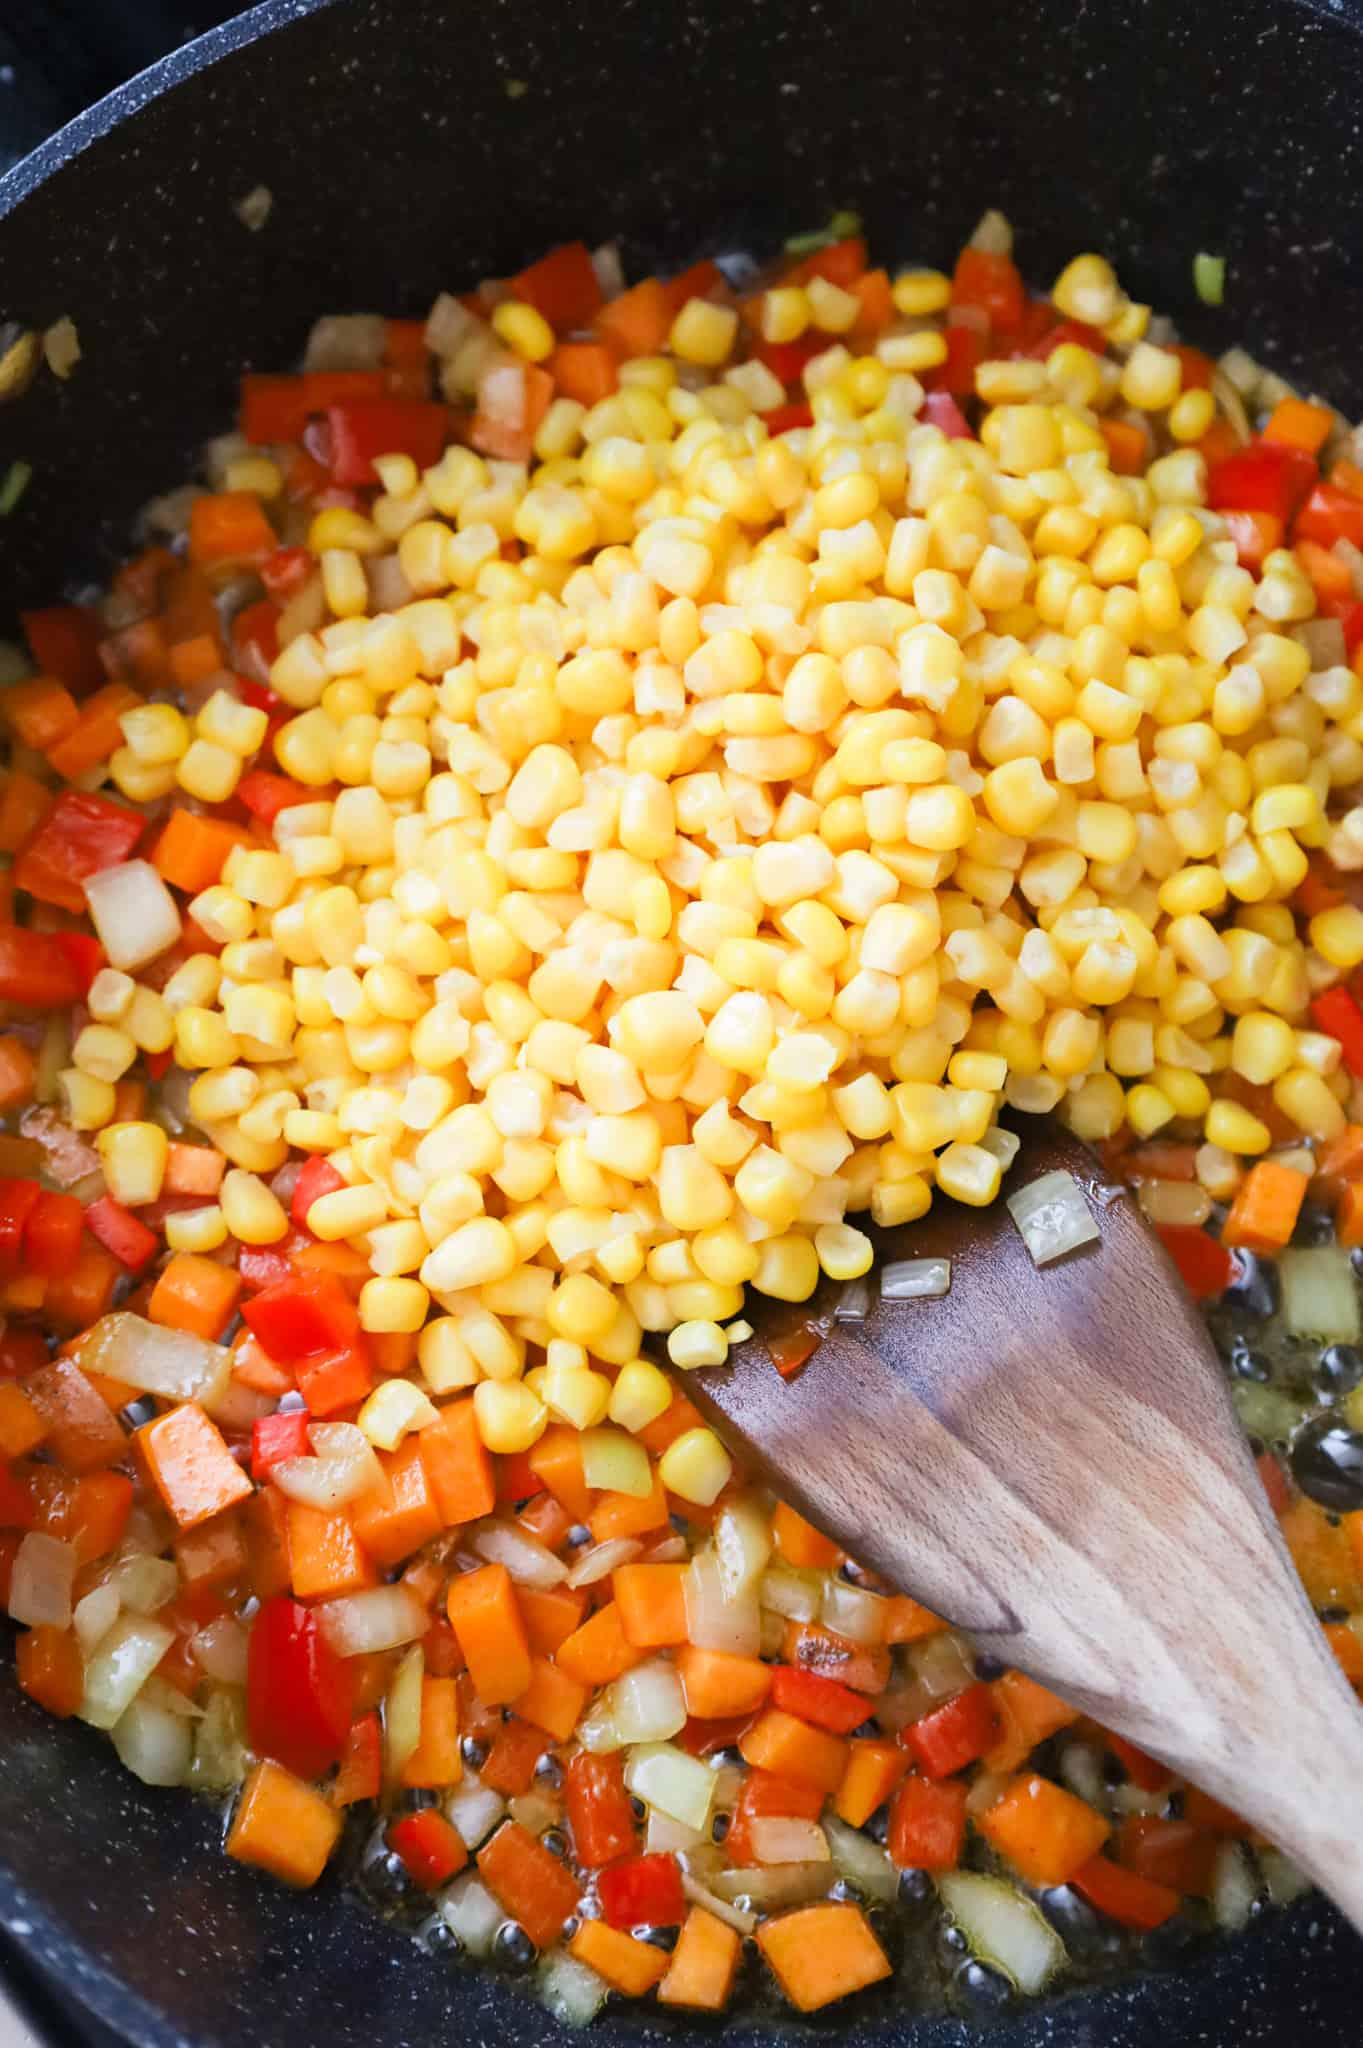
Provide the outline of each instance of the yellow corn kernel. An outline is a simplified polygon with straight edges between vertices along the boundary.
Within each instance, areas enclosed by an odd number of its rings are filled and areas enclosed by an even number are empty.
[[[176,780],[181,788],[201,802],[220,803],[232,795],[241,776],[243,763],[241,755],[211,741],[195,738],[176,766]]]
[[[1319,913],[1309,920],[1308,933],[1311,945],[1332,966],[1342,970],[1351,969],[1363,961],[1363,912],[1350,904],[1342,904]]]
[[[668,339],[669,351],[683,360],[705,367],[716,367],[727,359],[732,349],[739,319],[735,310],[692,297],[675,317]]]
[[[218,1249],[226,1243],[229,1233],[221,1208],[214,1203],[199,1208],[173,1213],[167,1216],[163,1227],[167,1247],[173,1251],[205,1254]]]
[[[112,1120],[115,1107],[115,1085],[74,1068],[60,1070],[57,1079],[59,1100],[66,1119],[75,1130],[98,1130]]]
[[[537,308],[523,301],[507,300],[495,307],[491,317],[492,327],[499,337],[523,360],[536,363],[543,361],[553,352],[555,345],[554,331]]]
[[[1256,1155],[1267,1151],[1271,1142],[1271,1133],[1264,1123],[1241,1105],[1227,1100],[1214,1100],[1206,1114],[1205,1129],[1208,1142],[1234,1155]]]
[[[622,1365],[611,1390],[607,1413],[610,1421],[634,1434],[645,1428],[666,1410],[673,1398],[672,1384],[658,1368],[644,1358],[636,1358]]]
[[[430,1304],[430,1293],[420,1282],[409,1277],[377,1277],[366,1282],[361,1291],[358,1304],[361,1327],[368,1332],[402,1334],[419,1332],[424,1325]],[[425,1420],[434,1420],[433,1412]]]
[[[699,1427],[686,1432],[670,1445],[659,1461],[658,1472],[665,1487],[681,1499],[708,1506],[717,1498],[732,1474],[732,1461],[718,1437],[709,1428]]]
[[[195,720],[195,738],[211,743],[244,760],[254,754],[262,744],[268,725],[268,714],[263,710],[246,704],[227,691],[221,690],[214,693],[200,709]]]
[[[692,1320],[678,1324],[669,1334],[667,1344],[669,1358],[676,1367],[688,1370],[723,1364],[728,1356],[728,1340],[722,1328],[716,1322],[705,1320]]]
[[[127,748],[137,761],[147,767],[172,766],[180,760],[188,749],[192,736],[189,723],[182,713],[172,705],[148,703],[135,706],[121,715],[119,722]]]
[[[288,1234],[289,1217],[274,1194],[256,1174],[233,1167],[224,1176],[219,1199],[223,1216],[230,1233],[242,1243],[250,1245],[265,1245],[277,1242]]]
[[[1121,374],[1120,393],[1126,404],[1147,411],[1164,410],[1172,406],[1179,396],[1182,372],[1180,359],[1175,353],[1138,340],[1128,358]]]
[[[108,1193],[117,1201],[129,1208],[157,1201],[161,1193],[168,1155],[169,1142],[165,1131],[158,1125],[147,1122],[129,1122],[108,1125],[100,1131],[97,1143]]]
[[[107,1025],[89,1024],[79,1033],[72,1050],[73,1065],[81,1072],[96,1080],[114,1083],[121,1079],[136,1060],[138,1049],[136,1043],[126,1031]]]
[[[485,1447],[494,1454],[513,1455],[530,1449],[543,1433],[548,1423],[548,1408],[523,1381],[483,1380],[473,1388],[474,1412],[480,1436]]]
[[[947,1146],[937,1159],[936,1182],[941,1191],[956,1200],[972,1206],[985,1206],[996,1198],[1002,1178],[1002,1164],[999,1158],[980,1144],[955,1142]]]
[[[360,1183],[317,1197],[307,1212],[307,1227],[323,1242],[340,1241],[375,1229],[387,1221],[389,1213],[388,1200],[381,1188],[371,1183]]]
[[[1234,1071],[1256,1085],[1268,1085],[1295,1064],[1297,1034],[1285,1020],[1265,1011],[1250,1011],[1237,1018],[1232,1037],[1230,1064]]]

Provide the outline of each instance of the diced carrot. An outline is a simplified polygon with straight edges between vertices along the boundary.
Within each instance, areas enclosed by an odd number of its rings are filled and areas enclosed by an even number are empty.
[[[1314,455],[1321,449],[1333,430],[1335,417],[1329,407],[1289,396],[1280,399],[1259,435],[1263,441],[1300,449]]]
[[[1352,1249],[1363,1246],[1363,1183],[1349,1183],[1341,1191],[1336,1205],[1334,1219],[1337,1240],[1341,1248]]]
[[[684,1394],[677,1393],[667,1409],[636,1434],[638,1440],[652,1457],[659,1457],[682,1435],[691,1429],[703,1425],[707,1419]]]
[[[212,1197],[219,1191],[226,1167],[226,1157],[214,1147],[174,1141],[168,1146],[163,1192],[167,1194]]]
[[[123,1461],[127,1451],[127,1438],[87,1376],[73,1360],[58,1357],[23,1382],[23,1392],[47,1426],[47,1450],[67,1473],[80,1475]]]
[[[532,1678],[531,1656],[513,1584],[505,1567],[496,1563],[454,1577],[448,1592],[448,1615],[480,1697],[489,1705],[509,1704],[525,1692]]]
[[[885,1600],[885,1621],[884,1640],[887,1645],[906,1644],[943,1631],[949,1626],[946,1622],[908,1596],[898,1595]]]
[[[1142,1931],[1150,1931],[1166,1922],[1179,1908],[1181,1901],[1178,1891],[1125,1869],[1104,1856],[1097,1856],[1075,1873],[1070,1881],[1074,1889],[1095,1909],[1122,1925]]]
[[[199,565],[257,562],[273,551],[277,543],[275,533],[256,495],[243,490],[201,495],[191,505],[189,544],[190,560]]]
[[[409,1875],[420,1888],[428,1892],[438,1890],[468,1863],[468,1851],[452,1823],[435,1807],[426,1808],[404,1815],[389,1826],[386,1839],[390,1847],[400,1858]]]
[[[523,1794],[530,1788],[548,1743],[548,1737],[542,1728],[513,1713],[497,1727],[485,1761],[480,1770],[481,1781],[510,1800]]]
[[[397,1377],[409,1371],[416,1359],[417,1345],[417,1332],[366,1332],[368,1347],[373,1368],[382,1377]]]
[[[169,654],[172,675],[182,689],[190,689],[225,667],[224,652],[215,635],[209,632],[171,643]]]
[[[1020,1671],[1010,1670],[990,1686],[995,1709],[1003,1728],[1002,1736],[982,1761],[988,1770],[1002,1772],[1017,1770],[1040,1742],[1079,1719],[1078,1711]]]
[[[167,882],[193,896],[217,883],[228,856],[236,847],[250,844],[250,835],[238,825],[174,807],[151,853],[151,862]]]
[[[235,1311],[243,1282],[235,1269],[203,1255],[180,1253],[172,1257],[158,1278],[146,1309],[149,1321],[191,1333],[212,1341],[218,1340]]]
[[[338,1808],[377,1798],[382,1787],[382,1729],[378,1714],[370,1711],[360,1714],[352,1723],[346,1746],[336,1777],[328,1788],[328,1796],[332,1805]]]
[[[668,1500],[661,1478],[655,1470],[651,1494],[642,1497],[618,1492],[606,1492],[598,1495],[587,1520],[595,1542],[600,1542],[643,1535],[668,1526],[670,1515]]]
[[[246,1548],[238,1510],[232,1510],[178,1536],[173,1546],[184,1585],[190,1589],[239,1582],[246,1570]]]
[[[1129,1816],[1121,1826],[1117,1840],[1117,1859],[1121,1865],[1152,1881],[1188,1895],[1206,1897],[1210,1895],[1217,1852],[1217,1836],[1187,1820],[1173,1820],[1138,1814]]]
[[[88,699],[82,707],[80,721],[58,744],[47,751],[48,762],[55,773],[68,782],[78,779],[109,759],[122,743],[121,715],[143,700],[121,682],[112,682]]]
[[[1250,1824],[1199,1787],[1187,1785],[1183,1793],[1183,1818],[1195,1826],[1212,1833],[1240,1839],[1250,1839],[1254,1832]]]
[[[141,1120],[145,1112],[147,1100],[147,1087],[140,1077],[130,1075],[122,1078],[115,1084],[114,1105],[114,1122],[133,1122]]]
[[[534,305],[546,321],[559,332],[568,332],[588,325],[602,304],[602,290],[589,252],[581,241],[557,246],[506,282],[511,295]]]
[[[250,1329],[243,1329],[232,1343],[232,1374],[235,1381],[256,1391],[277,1396],[293,1390],[296,1384],[295,1372],[273,1361]]]
[[[585,1589],[571,1589],[565,1586],[543,1589],[520,1585],[517,1595],[528,1640],[533,1652],[552,1657],[581,1624],[588,1600]]]
[[[758,1658],[684,1644],[673,1660],[683,1689],[688,1715],[702,1719],[715,1719],[755,1712],[765,1701],[772,1686],[772,1667]]]
[[[591,342],[563,342],[556,348],[547,365],[559,394],[590,407],[610,396],[618,387],[617,359],[613,351],[604,341]]]
[[[438,1421],[417,1432],[423,1460],[443,1527],[450,1527],[483,1517],[496,1505],[496,1485],[492,1462],[479,1433],[471,1397],[445,1406]]]
[[[460,1746],[457,1689],[454,1677],[441,1678],[423,1675],[419,1744],[401,1770],[401,1783],[411,1789],[439,1789],[458,1783],[464,1774]]]
[[[693,1906],[689,1911],[658,1990],[658,2003],[696,2011],[721,2011],[728,2003],[741,1958],[742,1943],[738,1932],[701,1907]]]
[[[1267,1159],[1254,1163],[1235,1195],[1220,1237],[1226,1247],[1268,1252],[1283,1248],[1291,1238],[1311,1178],[1306,1174]]]
[[[67,1718],[79,1711],[84,1691],[84,1665],[79,1643],[73,1631],[40,1625],[21,1634],[16,1642],[16,1673],[21,1690],[56,1717]]]
[[[540,1487],[545,1488],[573,1518],[575,1523],[585,1523],[591,1510],[591,1493],[583,1477],[580,1434],[568,1425],[556,1424],[549,1427],[527,1455],[527,1467]]]
[[[621,1626],[628,1640],[641,1647],[663,1647],[687,1642],[687,1625],[684,1586],[688,1568],[683,1562],[654,1564],[632,1563],[617,1567],[611,1577],[611,1589],[619,1613]],[[692,1712],[709,1713],[710,1709],[692,1708]]]
[[[75,1483],[65,1517],[64,1539],[75,1549],[78,1564],[83,1566],[95,1562],[116,1548],[123,1538],[131,1512],[135,1491],[133,1482],[125,1473],[103,1470],[87,1473]]]
[[[820,1903],[768,1918],[756,1930],[756,1940],[787,1998],[801,2012],[812,2012],[890,1976],[892,1968],[863,1911],[851,1903]]]
[[[351,1519],[345,1512],[327,1512],[293,1500],[287,1502],[287,1544],[293,1590],[299,1599],[338,1597],[376,1584],[377,1570],[360,1545]]]
[[[624,357],[648,356],[660,353],[666,341],[675,312],[667,288],[660,279],[654,277],[642,281],[601,307],[594,316],[593,325]]]
[[[1100,419],[1098,423],[1107,449],[1111,469],[1118,475],[1138,475],[1145,471],[1149,449],[1148,438],[1143,428],[1127,421]]]
[[[909,1759],[905,1751],[895,1743],[872,1738],[857,1738],[849,1742],[846,1766],[833,1800],[835,1813],[850,1826],[860,1828],[888,1798],[909,1767]]]
[[[288,1503],[276,1487],[266,1486],[257,1491],[243,1507],[242,1516],[251,1591],[257,1599],[263,1601],[289,1589],[291,1584]]]
[[[1040,1886],[1062,1885],[1096,1855],[1112,1830],[1106,1819],[1078,1797],[1036,1773],[1023,1773],[1013,1780],[999,1800],[976,1818],[976,1825],[994,1849],[1012,1863],[1028,1883]]]
[[[888,273],[884,269],[866,270],[855,282],[852,289],[861,302],[861,311],[855,323],[855,331],[858,336],[871,336],[880,334],[890,325],[894,317],[894,309]]]
[[[19,770],[13,770],[5,777],[0,795],[0,851],[13,854],[45,816],[52,802],[52,793],[43,783]]]
[[[818,1531],[785,1502],[777,1504],[773,1520],[773,1534],[776,1547],[786,1562],[796,1568],[819,1570],[834,1570],[844,1556],[837,1545]]]
[[[418,1442],[410,1436],[396,1453],[379,1455],[383,1476],[378,1486],[355,1501],[351,1510],[356,1533],[366,1552],[383,1569],[394,1567],[441,1533],[444,1526]]]
[[[616,1604],[611,1602],[601,1608],[561,1643],[556,1655],[557,1666],[590,1688],[607,1684],[643,1660],[646,1652],[628,1641],[624,1633]]]
[[[74,730],[80,719],[80,711],[75,699],[63,683],[52,677],[41,676],[6,688],[0,698],[0,710],[18,739],[33,752],[44,754]]]
[[[22,1458],[41,1444],[48,1434],[49,1425],[25,1393],[14,1383],[0,1383],[0,1455],[10,1459]]]
[[[517,1920],[536,1947],[547,1948],[557,1939],[567,1918],[575,1911],[580,1894],[579,1883],[567,1867],[518,1823],[507,1820],[478,1853],[477,1866],[480,1877],[506,1911]]]
[[[280,1766],[268,1760],[256,1764],[245,1782],[225,1844],[226,1853],[236,1860],[265,1870],[285,1882],[298,1888],[309,1888],[321,1875],[341,1832],[341,1815],[324,1797]]]
[[[1314,589],[1318,604],[1323,609],[1337,605],[1349,606],[1352,602],[1353,592],[1351,573],[1348,565],[1327,548],[1308,537],[1301,537],[1295,543],[1295,552]]]
[[[574,1525],[574,1519],[562,1505],[547,1492],[541,1492],[522,1506],[517,1515],[517,1523],[552,1551],[559,1551],[566,1543]]]
[[[102,1246],[87,1238],[83,1244],[76,1263],[69,1273],[55,1276],[50,1280],[43,1306],[46,1320],[58,1331],[88,1329],[111,1306],[115,1290],[123,1274],[122,1265]]]
[[[738,1746],[748,1764],[831,1795],[840,1784],[846,1763],[847,1747],[846,1742],[779,1709],[769,1709],[745,1733]]]
[[[1363,1512],[1353,1512],[1333,1522],[1322,1508],[1306,1497],[1297,1497],[1279,1515],[1279,1527],[1311,1603],[1318,1609],[1340,1607],[1352,1613],[1363,1607]]]
[[[244,1500],[253,1491],[250,1480],[230,1454],[217,1427],[196,1402],[186,1402],[142,1426],[133,1439],[164,1502],[179,1528],[188,1530]]]
[[[889,1682],[891,1663],[889,1650],[885,1647],[856,1644],[820,1624],[792,1622],[786,1624],[782,1650],[784,1661],[801,1669],[817,1673],[870,1696],[883,1691]]]
[[[753,1844],[751,1830],[754,1821],[774,1816],[816,1820],[822,1810],[825,1794],[817,1787],[776,1776],[762,1769],[749,1770],[743,1779],[725,1840],[725,1855],[734,1865],[751,1866],[762,1862]]]
[[[601,1976],[612,1988],[629,1997],[640,1998],[668,1972],[670,1958],[659,1949],[599,1920],[583,1920],[567,1945],[569,1954]]]
[[[1168,1768],[1113,1731],[1105,1730],[1103,1734],[1106,1745],[1122,1765],[1129,1779],[1142,1790],[1150,1792],[1162,1791],[1170,1785],[1173,1775]]]
[[[515,1714],[560,1741],[566,1741],[573,1733],[586,1701],[587,1687],[544,1657],[531,1657],[531,1682],[513,1702]]]

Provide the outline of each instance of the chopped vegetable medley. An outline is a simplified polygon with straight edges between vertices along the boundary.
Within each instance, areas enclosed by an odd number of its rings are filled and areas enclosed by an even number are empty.
[[[580,2024],[612,1993],[700,2014],[764,1984],[807,2013],[895,1978],[912,1929],[942,1928],[933,1966],[950,1999],[995,2006],[1081,1970],[1100,1933],[1235,1924],[1301,1880],[1233,1815],[874,1577],[751,1481],[667,1370],[724,1364],[750,1287],[796,1307],[772,1368],[799,1373],[819,1343],[797,1306],[834,1281],[838,1316],[933,1315],[950,1267],[902,1252],[878,1279],[864,1222],[908,1226],[937,1198],[991,1203],[1017,1148],[1002,1113],[1057,1111],[1129,1181],[1221,1342],[1270,1497],[1341,1665],[1363,1685],[1363,882],[1363,453],[1345,422],[1233,351],[1218,364],[1177,339],[1090,253],[1032,297],[993,214],[947,273],[874,268],[853,221],[804,238],[742,292],[711,262],[621,288],[617,258],[574,244],[410,320],[348,315],[318,322],[301,373],[244,378],[238,430],[206,451],[208,479],[147,509],[153,539],[97,603],[32,610],[0,712],[10,745],[0,801],[0,1598],[18,1625],[17,1682],[49,1712],[103,1729],[140,1779],[227,1798],[229,1856],[304,1888],[336,1857],[442,1950],[535,1969],[551,2010]],[[1071,1255],[1097,1227],[1061,1174],[1009,1197],[1036,1263]],[[1198,290],[1219,300],[1218,259],[1199,257]]]

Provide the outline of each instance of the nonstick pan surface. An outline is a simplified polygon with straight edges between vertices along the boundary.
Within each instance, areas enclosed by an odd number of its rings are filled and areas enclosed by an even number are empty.
[[[55,597],[107,563],[140,503],[184,479],[195,445],[230,421],[239,371],[288,364],[320,311],[424,312],[437,290],[504,273],[561,238],[620,236],[628,272],[721,249],[766,249],[844,205],[861,210],[876,248],[894,260],[946,261],[986,205],[1001,204],[1016,222],[1023,269],[1044,283],[1076,249],[1100,247],[1119,261],[1123,282],[1213,346],[1233,339],[1355,414],[1363,412],[1363,167],[1355,124],[1363,93],[1363,35],[1356,6],[1243,0],[1208,11],[1175,0],[1071,1],[921,0],[907,8],[856,0],[611,0],[275,0],[174,55],[78,120],[0,185],[0,317],[76,320],[84,358],[68,385],[46,377],[0,416],[0,463],[30,461],[34,480],[0,534],[0,617]],[[50,1720],[0,1682],[0,1923],[73,2006],[140,2048],[404,2048],[441,2039],[518,2048],[568,2037],[506,1981],[444,1968],[331,1882],[296,1898],[224,1861],[210,1808],[136,1783],[100,1736]],[[987,2030],[999,2048],[1356,2047],[1363,2032],[1363,1944],[1314,1898],[1176,1970],[1054,2002]],[[809,2033],[887,2048],[954,2048],[979,2036],[959,2023],[918,2018],[911,1982],[891,2001],[837,2009]],[[1190,266],[1199,249],[1229,256],[1227,306],[1213,317],[1195,303]],[[252,235],[233,207],[260,183],[274,195],[268,226]],[[662,2027],[636,2015],[597,2022],[595,2037],[619,2042]],[[737,2048],[798,2029],[723,2025]],[[668,2026],[679,2045],[718,2039],[717,2028]]]

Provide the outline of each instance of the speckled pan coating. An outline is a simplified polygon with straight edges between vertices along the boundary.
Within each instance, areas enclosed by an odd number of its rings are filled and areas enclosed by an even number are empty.
[[[715,246],[762,247],[848,203],[863,210],[877,249],[909,260],[945,261],[986,203],[1003,203],[1020,226],[1023,267],[1043,282],[1080,246],[1117,255],[1124,282],[1210,341],[1234,335],[1281,368],[1363,414],[1363,40],[1357,7],[1224,0],[1213,10],[1177,0],[1012,0],[827,0],[465,0],[277,0],[176,55],[93,110],[0,184],[0,318],[76,319],[85,358],[68,386],[44,376],[23,403],[0,411],[0,468],[22,456],[36,471],[18,513],[0,528],[0,615],[45,600],[98,563],[145,497],[181,481],[191,448],[229,418],[238,371],[287,363],[319,310],[423,311],[436,290],[506,270],[566,236],[621,234],[630,270]],[[135,1784],[102,1739],[52,1722],[0,1685],[0,1919],[74,1999],[140,2048],[522,2047],[567,2039],[538,2008],[489,1978],[447,1972],[331,1885],[297,1899],[222,1861],[209,1809]],[[1363,2037],[1363,1945],[1310,1900],[1178,1974],[1064,2000],[988,2032],[1001,2048],[1353,2048]],[[962,2048],[979,2034],[881,2003],[832,2013],[817,2033],[885,2048]],[[1192,298],[1191,259],[1199,248],[1229,255],[1229,300],[1214,325]],[[262,182],[276,199],[263,233],[243,229],[233,204]],[[593,2030],[603,2042],[640,2039],[641,2022],[622,2018]],[[732,2048],[756,2048],[772,2031],[724,2025]],[[685,2024],[665,2030],[681,2048],[720,2036]]]

